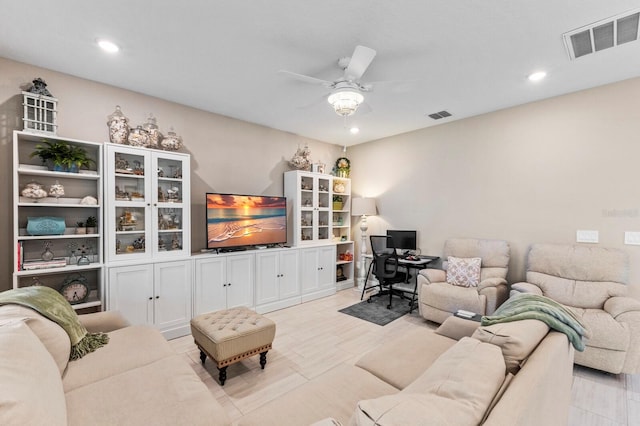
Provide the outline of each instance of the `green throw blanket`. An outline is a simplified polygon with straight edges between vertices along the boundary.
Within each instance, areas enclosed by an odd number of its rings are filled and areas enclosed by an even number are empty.
[[[543,322],[553,329],[563,333],[567,336],[576,350],[582,352],[585,348],[582,337],[590,338],[590,332],[584,327],[579,318],[567,308],[553,300],[543,296],[533,294],[521,293],[510,298],[496,310],[492,316],[483,316],[480,321],[483,326],[506,322],[530,319],[536,319]]]
[[[32,309],[61,326],[69,335],[71,342],[71,349],[70,360],[78,359],[108,343],[109,337],[103,333],[89,333],[80,322],[76,312],[62,295],[53,289],[45,286],[32,286],[10,290],[0,293],[0,305],[9,304],[18,304]]]

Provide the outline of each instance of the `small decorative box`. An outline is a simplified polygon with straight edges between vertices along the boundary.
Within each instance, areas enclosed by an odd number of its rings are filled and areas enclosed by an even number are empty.
[[[51,235],[60,235],[64,234],[66,228],[64,218],[58,217],[28,217],[27,228],[26,227],[27,234],[32,236]]]

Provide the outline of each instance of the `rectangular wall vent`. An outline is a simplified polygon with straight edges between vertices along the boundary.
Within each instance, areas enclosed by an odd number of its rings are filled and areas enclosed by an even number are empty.
[[[609,48],[632,41],[636,41],[638,38],[640,18],[640,9],[639,9],[599,21],[594,23],[565,33],[563,37],[568,54],[571,60]]]
[[[433,119],[436,120],[448,117],[449,117],[453,114],[451,114],[447,111],[443,111],[445,110],[439,112],[430,114],[428,116]]]

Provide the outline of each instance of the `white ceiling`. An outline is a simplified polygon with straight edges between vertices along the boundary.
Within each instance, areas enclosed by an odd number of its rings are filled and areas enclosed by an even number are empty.
[[[278,0],[228,1],[212,0],[117,0],[101,1],[71,0],[0,0],[0,56],[150,95],[209,111],[331,143],[351,145],[629,78],[640,76],[640,41],[636,41],[570,62],[561,34],[574,29],[640,7],[638,0],[546,0],[530,1],[498,0],[316,0],[312,1]],[[377,55],[362,79],[363,83],[394,80],[376,85],[373,92],[364,94],[367,105],[347,121],[362,128],[359,135],[351,135],[326,101],[327,89],[290,79],[277,72],[282,69],[333,81],[343,74],[336,61],[351,54],[358,43],[376,50]],[[109,38],[121,46],[119,54],[107,55],[94,45],[97,37]],[[540,83],[530,83],[525,77],[535,70],[547,70],[548,77]],[[436,122],[426,115],[445,109],[454,115]]]

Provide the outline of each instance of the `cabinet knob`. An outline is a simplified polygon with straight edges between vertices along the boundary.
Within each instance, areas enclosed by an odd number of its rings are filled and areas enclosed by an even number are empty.
[[[149,297],[148,300],[153,300],[153,298],[151,297]]]
[[[154,297],[157,299],[159,299],[159,296]]]
[[[157,203],[154,203],[154,207],[157,207]]]

